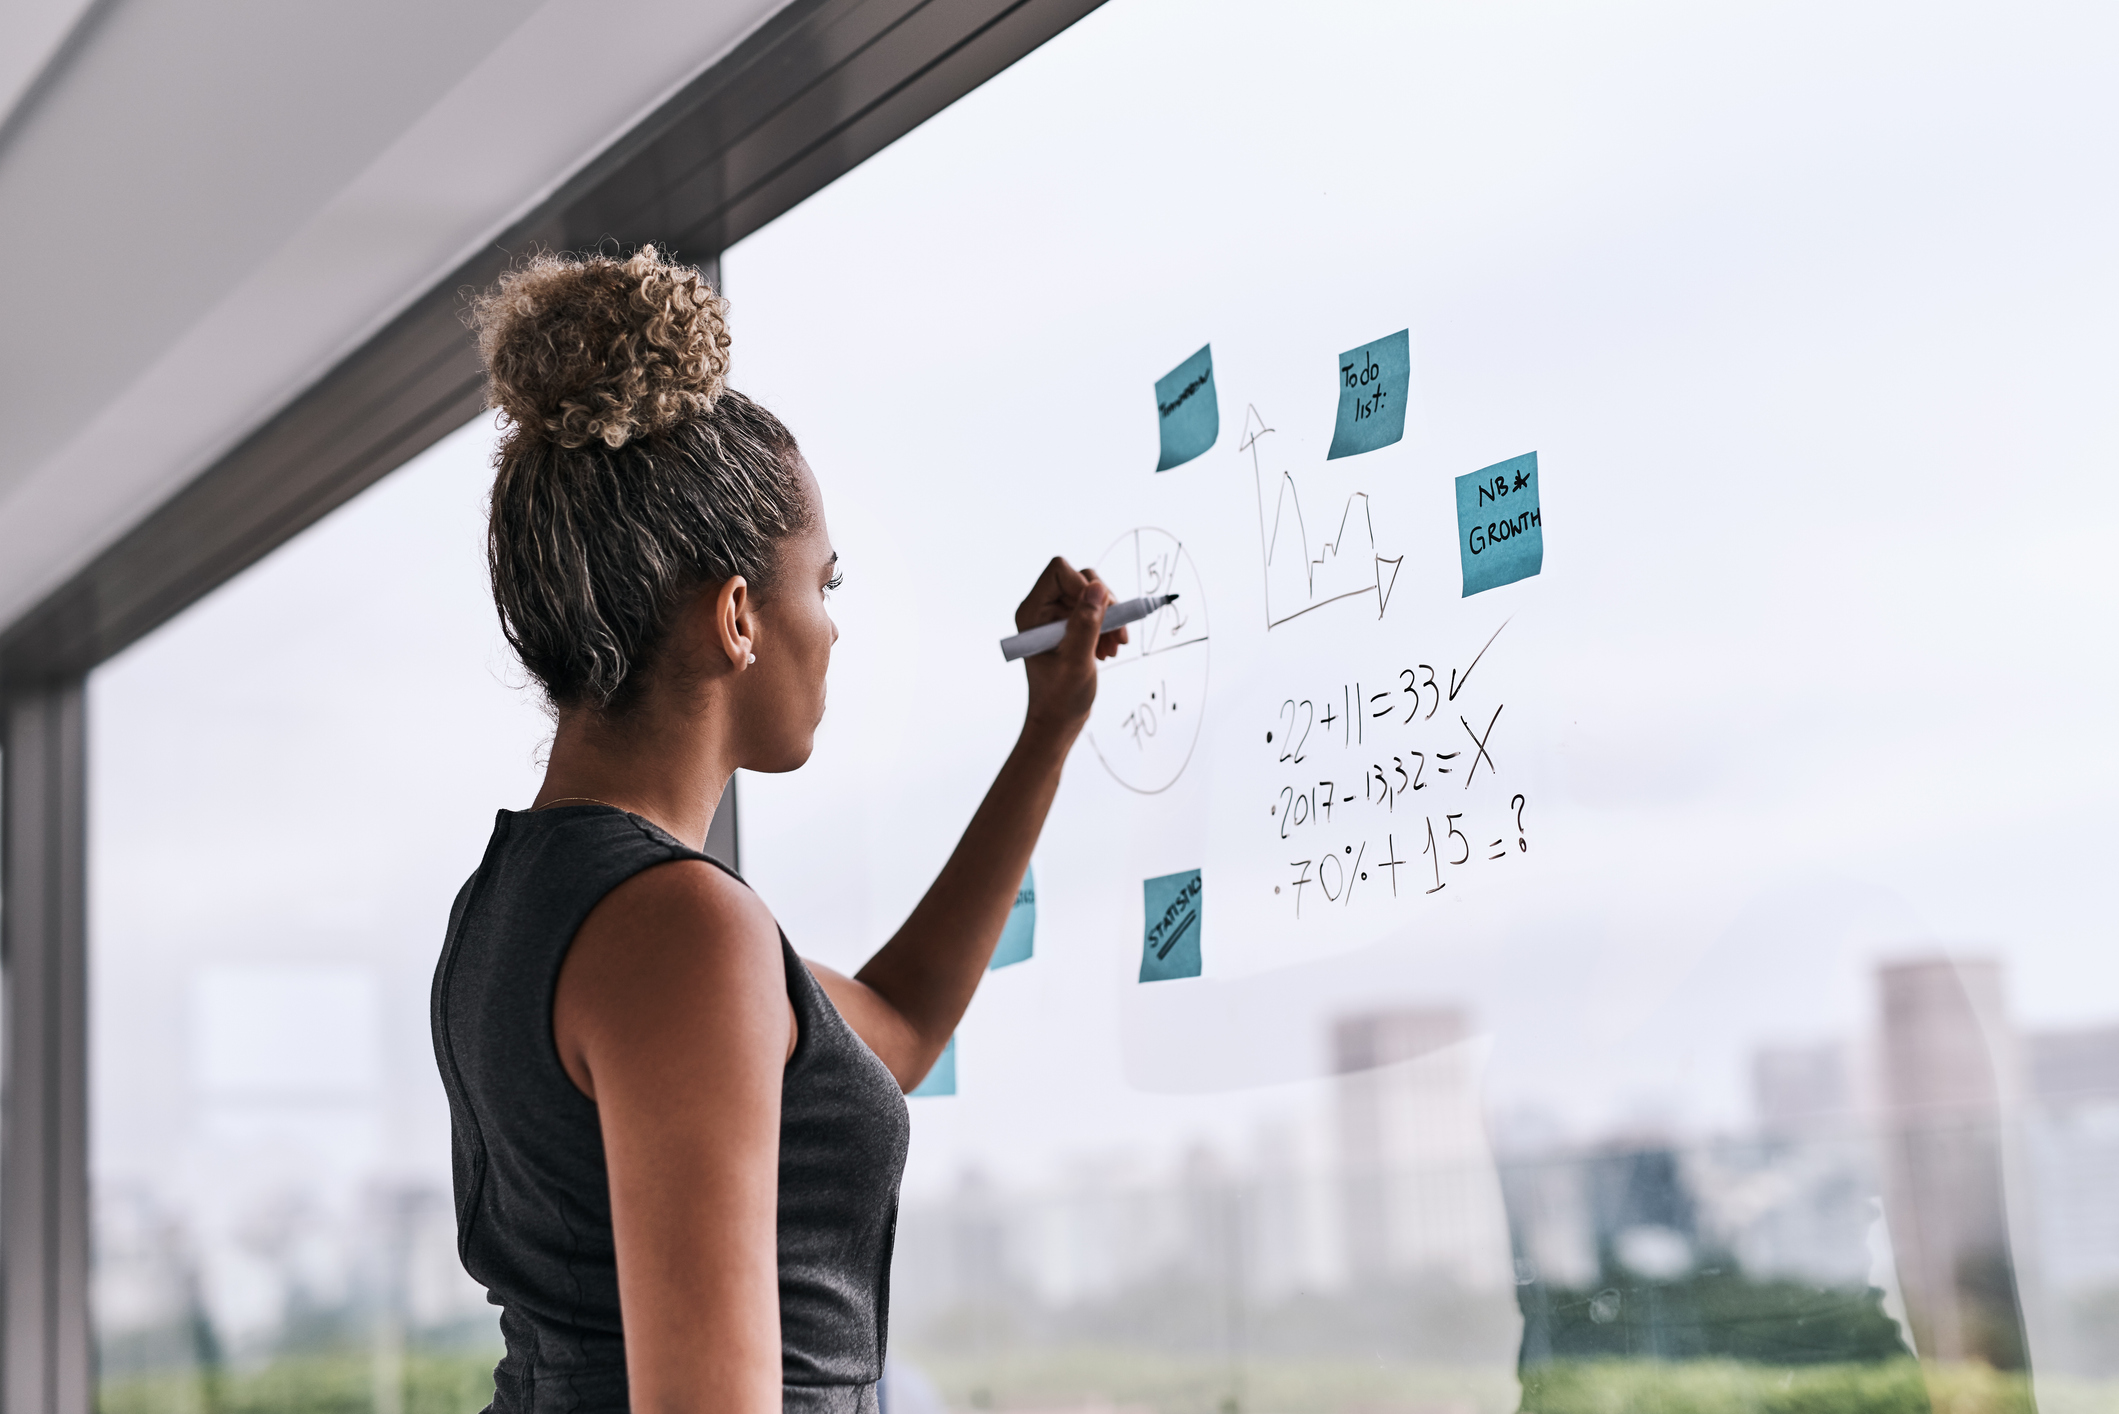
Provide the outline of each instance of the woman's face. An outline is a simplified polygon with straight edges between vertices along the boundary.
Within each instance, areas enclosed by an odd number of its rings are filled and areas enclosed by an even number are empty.
[[[816,479],[798,454],[797,472],[811,509],[809,528],[783,542],[773,588],[755,603],[752,651],[757,659],[745,668],[743,690],[748,708],[746,765],[751,769],[770,772],[794,770],[812,754],[815,732],[825,710],[827,670],[838,631],[828,612],[827,599],[840,578]]]

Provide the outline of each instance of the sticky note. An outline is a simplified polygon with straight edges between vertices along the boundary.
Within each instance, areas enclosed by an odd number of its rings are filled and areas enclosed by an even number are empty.
[[[1027,869],[1002,933],[989,963],[989,971],[1028,960],[1033,954],[1036,908],[1034,868]]]
[[[1455,479],[1464,597],[1541,573],[1542,564],[1542,533],[1535,451]]]
[[[1326,459],[1356,455],[1397,443],[1403,436],[1409,381],[1409,329],[1343,353],[1338,360],[1339,402],[1335,430]]]
[[[956,1039],[953,1034],[935,1064],[920,1084],[907,1094],[911,1097],[953,1096],[956,1092],[956,1058],[955,1045]]]
[[[1145,913],[1144,947],[1139,979],[1140,983],[1201,976],[1201,930],[1202,885],[1201,870],[1195,869],[1144,881]]]
[[[1213,446],[1218,436],[1218,407],[1214,382],[1211,347],[1206,345],[1155,384],[1161,449],[1157,472],[1168,470],[1202,455]]]

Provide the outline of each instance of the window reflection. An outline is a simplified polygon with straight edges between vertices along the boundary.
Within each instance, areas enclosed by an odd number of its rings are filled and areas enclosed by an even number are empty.
[[[1010,1185],[976,1169],[906,1214],[893,1296],[901,1347],[961,1402],[1021,1408],[1080,1398],[1132,1399],[1156,1408],[1257,1407],[1301,1389],[1304,1408],[1354,1408],[1421,1395],[1503,1409],[1542,1409],[1610,1408],[1612,1400],[1675,1399],[1671,1407],[1755,1407],[1770,1385],[1844,1407],[2029,1408],[2030,1309],[2042,1308],[2041,1352],[2053,1377],[2112,1374],[2119,1244],[2108,1197],[2119,1180],[2119,1027],[2021,1032],[2010,1023],[2000,963],[1935,957],[1883,962],[1874,968],[1875,1024],[1858,1036],[1753,1051],[1750,1124],[1704,1138],[1645,1122],[1574,1140],[1537,1112],[1489,1120],[1480,1077],[1491,1042],[1461,1009],[1429,1007],[1345,1014],[1330,1026],[1336,1079],[1277,1091],[1247,1145],[1189,1144],[1156,1163],[1143,1153],[1082,1158],[1056,1184]]]

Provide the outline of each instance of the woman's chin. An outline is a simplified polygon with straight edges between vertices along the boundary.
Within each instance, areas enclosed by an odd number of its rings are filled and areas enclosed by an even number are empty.
[[[794,771],[806,764],[813,754],[815,741],[813,731],[808,737],[799,743],[790,744],[763,760],[755,763],[746,763],[744,769],[763,774],[779,774]]]

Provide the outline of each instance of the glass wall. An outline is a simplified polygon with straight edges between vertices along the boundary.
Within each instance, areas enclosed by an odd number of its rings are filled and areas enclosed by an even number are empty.
[[[2118,35],[2098,7],[1266,4],[1118,0],[725,256],[737,383],[783,413],[819,472],[844,569],[830,714],[804,771],[744,782],[745,864],[800,950],[849,966],[899,923],[950,847],[1020,720],[1020,677],[993,650],[1025,585],[1052,553],[1184,599],[1112,665],[1035,862],[1033,955],[992,975],[956,1040],[952,1094],[918,1099],[892,1312],[894,1345],[952,1408],[1225,1410],[2029,1408],[2119,1408],[2119,960],[2101,859],[2112,853],[2113,406],[2115,91],[2095,69]],[[1543,559],[1489,587],[1482,540],[1535,530]],[[1403,436],[1342,452],[1377,387],[1399,400]]]
[[[93,1305],[100,1406],[108,1413],[233,1410],[472,1411],[486,1402],[498,1340],[494,1314],[456,1261],[445,1104],[428,1042],[427,989],[451,898],[478,861],[495,807],[527,802],[549,726],[504,649],[483,582],[483,505],[492,432],[483,420],[446,440],[94,675],[90,686]]]
[[[818,472],[847,572],[827,723],[804,771],[742,780],[746,871],[805,955],[850,969],[896,927],[939,866],[1014,734],[1022,689],[993,650],[1025,585],[1054,552],[1182,600],[1111,667],[1025,888],[1029,957],[992,973],[915,1119],[892,1307],[891,1409],[1247,1411],[2119,1409],[2119,962],[2102,873],[2119,762],[2110,743],[2115,304],[2113,22],[2098,7],[1329,5],[1117,0],[725,256],[737,383],[788,419]],[[495,629],[479,553],[491,427],[466,428],[93,676],[90,696],[94,1316],[103,1409],[472,1411],[488,1398],[494,1319],[454,1259],[445,1108],[427,1039],[426,990],[449,904],[501,808],[529,800],[548,727]],[[1500,464],[1555,502],[1535,574],[1477,590],[1467,532]],[[1342,394],[1375,412],[1366,356],[1403,329],[1402,437],[1335,457]],[[1163,424],[1212,394],[1204,451],[1164,469]]]

